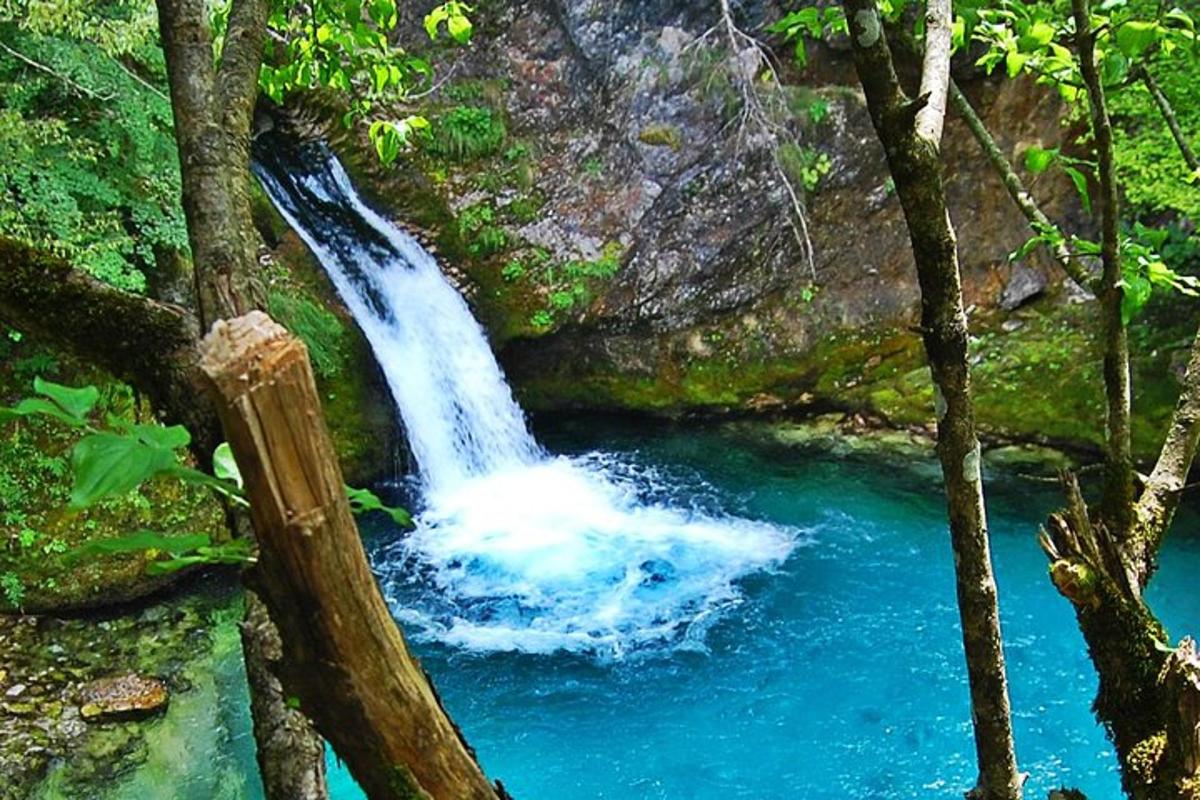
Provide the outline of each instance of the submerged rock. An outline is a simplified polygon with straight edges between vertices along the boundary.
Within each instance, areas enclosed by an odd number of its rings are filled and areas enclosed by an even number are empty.
[[[167,688],[163,682],[155,678],[130,673],[122,675],[102,678],[87,683],[81,691],[80,715],[86,720],[98,722],[133,719],[142,719],[165,710],[169,696]]]

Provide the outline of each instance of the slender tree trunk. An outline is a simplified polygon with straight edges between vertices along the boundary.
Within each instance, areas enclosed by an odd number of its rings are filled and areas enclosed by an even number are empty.
[[[932,0],[927,5],[925,54],[919,98],[911,101],[900,87],[874,0],[845,0],[857,71],[906,216],[922,294],[922,332],[935,386],[939,454],[945,483],[976,743],[979,780],[969,796],[983,800],[1015,800],[1021,797],[1022,776],[1017,772],[994,575],[992,570],[967,357],[968,332],[963,306],[955,237],[946,208],[939,152],[949,78],[950,4],[947,0]]]
[[[1156,568],[1158,551],[1171,523],[1200,442],[1200,332],[1194,340],[1183,387],[1159,457],[1136,502],[1122,466],[1124,443],[1106,448],[1105,496],[1097,513],[1090,513],[1073,475],[1066,476],[1067,508],[1051,516],[1039,539],[1051,563],[1050,575],[1056,587],[1073,605],[1101,685],[1093,708],[1114,742],[1126,791],[1131,797],[1148,800],[1195,800],[1200,797],[1200,701],[1200,664],[1193,641],[1185,638],[1174,651],[1167,651],[1168,633],[1142,598]],[[1119,326],[1119,290],[1112,281],[1120,266],[1115,257],[1116,213],[1111,134],[1101,85],[1093,65],[1094,50],[1087,5],[1076,1],[1077,41],[1088,87],[1094,128],[1104,132],[1096,138],[1100,158],[1102,195],[1108,201],[1100,208],[1105,250],[1104,273],[1097,279],[1074,274],[1070,254],[1056,250],[1055,256],[1073,278],[1097,294],[1104,309],[1102,328],[1106,357],[1105,384],[1110,410],[1107,436],[1121,438],[1128,424],[1112,424],[1128,413],[1128,353],[1124,338],[1111,336],[1114,324]],[[1010,195],[1034,225],[1049,223],[965,99],[952,89],[952,100],[1009,189]],[[1146,71],[1141,74],[1190,169],[1197,166],[1168,101]],[[1117,514],[1110,515],[1111,505],[1119,500]]]
[[[261,553],[254,577],[282,635],[283,657],[279,663],[285,682],[373,800],[421,798],[440,800],[497,800],[506,796],[502,788],[488,783],[464,740],[445,712],[424,671],[410,653],[370,572],[321,412],[306,347],[263,313],[256,312],[215,326],[203,344],[203,369],[212,381],[219,414],[245,482]]]
[[[1119,204],[1115,173],[1112,129],[1095,51],[1095,34],[1091,25],[1089,0],[1072,0],[1072,9],[1076,27],[1076,42],[1082,75],[1086,86],[1098,161],[1099,193],[1097,200],[1101,217],[1101,249],[1102,273],[1097,292],[1101,310],[1101,333],[1103,348],[1103,371],[1106,390],[1106,442],[1104,484],[1101,508],[1104,518],[1118,532],[1131,531],[1135,491],[1131,439],[1131,382],[1128,337],[1121,313],[1123,291],[1119,242]]]

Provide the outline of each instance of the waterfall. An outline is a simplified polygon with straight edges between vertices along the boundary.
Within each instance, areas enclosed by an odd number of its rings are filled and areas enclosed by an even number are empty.
[[[739,601],[739,578],[783,561],[799,541],[795,530],[698,509],[693,497],[704,485],[676,485],[652,468],[598,452],[574,459],[546,454],[532,437],[481,328],[456,290],[446,281],[432,255],[361,201],[341,165],[326,147],[315,143],[296,149],[284,142],[257,142],[254,170],[283,216],[313,251],[368,339],[390,387],[417,464],[422,491],[414,531],[393,540],[372,559],[394,613],[414,634],[471,650],[576,651],[613,655],[660,646],[702,648],[703,635],[720,610]]]
[[[256,152],[256,173],[283,216],[312,250],[366,336],[390,386],[424,485],[431,491],[446,491],[470,478],[537,461],[542,455],[491,351],[483,331],[459,293],[444,278],[434,258],[410,236],[383,219],[359,198],[342,166],[322,144],[306,145],[303,159],[286,159],[282,148]]]

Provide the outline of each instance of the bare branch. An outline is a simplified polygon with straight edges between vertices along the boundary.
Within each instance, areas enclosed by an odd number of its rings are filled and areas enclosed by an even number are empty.
[[[105,102],[114,99],[116,95],[109,93],[99,93],[82,85],[63,74],[44,64],[26,56],[4,43],[0,41],[0,49],[27,65],[52,77],[59,81],[76,93],[89,99]]]
[[[925,99],[925,104],[917,113],[915,130],[918,136],[938,145],[943,131],[949,80],[949,67],[952,45],[951,21],[952,17],[951,0],[928,0],[925,19],[926,25],[922,74],[918,96]]]
[[[1011,198],[1030,223],[1036,227],[1058,228],[1041,209],[996,142],[955,81],[951,79],[949,85],[949,98],[951,104],[970,130],[1001,179]],[[1051,254],[1066,273],[1082,288],[1090,292],[1094,290],[1095,278],[1084,265],[1076,259],[1064,243],[1060,242],[1053,246],[1047,246]]]
[[[795,137],[787,126],[775,120],[760,96],[757,82],[737,60],[742,53],[753,52],[757,61],[755,69],[762,66],[770,73],[772,86],[781,86],[779,73],[768,50],[753,36],[740,29],[734,20],[730,0],[718,0],[721,18],[718,24],[697,38],[690,46],[697,46],[715,34],[724,38],[729,51],[728,58],[734,63],[727,67],[732,81],[739,91],[742,103],[736,119],[738,147],[748,128],[756,130],[767,139],[774,170],[787,195],[791,211],[788,222],[806,260],[812,281],[817,281],[814,249],[808,227],[802,192],[798,190],[784,167],[779,154],[781,141],[798,147]]]
[[[1188,167],[1194,175],[1200,174],[1200,164],[1180,126],[1172,106],[1148,68],[1143,67],[1139,70],[1141,80],[1153,98],[1176,143],[1178,148]]]

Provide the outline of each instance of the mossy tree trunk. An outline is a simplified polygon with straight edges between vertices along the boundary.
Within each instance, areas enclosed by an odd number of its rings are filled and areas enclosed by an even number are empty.
[[[949,80],[951,3],[947,0],[931,0],[926,7],[925,55],[918,98],[909,99],[899,83],[875,0],[844,0],[857,70],[874,126],[882,143],[905,215],[921,288],[923,338],[935,386],[939,455],[945,484],[976,744],[979,779],[969,796],[983,800],[1018,800],[1023,780],[1016,766],[995,580],[992,569],[967,355],[968,332],[963,302],[955,236],[947,211],[940,159],[940,144]]]
[[[1144,592],[1156,569],[1159,548],[1171,524],[1200,440],[1200,332],[1195,339],[1182,390],[1164,444],[1151,474],[1138,487],[1129,450],[1130,373],[1127,333],[1119,311],[1122,297],[1118,205],[1112,131],[1095,50],[1095,37],[1088,0],[1072,0],[1077,50],[1088,99],[1099,170],[1102,273],[1098,281],[1107,404],[1105,474],[1101,502],[1090,511],[1073,476],[1066,477],[1068,508],[1051,516],[1040,540],[1051,563],[1051,578],[1061,594],[1071,602],[1101,683],[1093,709],[1115,745],[1126,791],[1137,800],[1197,800],[1200,796],[1200,665],[1194,642],[1186,638],[1172,650],[1167,632],[1144,600]],[[1169,126],[1173,118],[1163,97],[1160,107]],[[1180,149],[1186,162],[1194,159],[1186,147]]]

